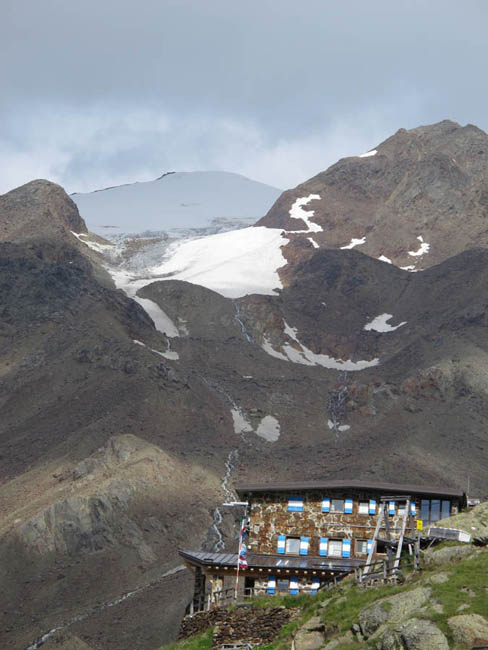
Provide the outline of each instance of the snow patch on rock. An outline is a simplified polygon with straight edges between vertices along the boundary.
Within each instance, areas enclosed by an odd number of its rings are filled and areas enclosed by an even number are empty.
[[[253,428],[245,416],[240,409],[236,408],[232,408],[231,413],[233,420],[234,432],[239,435],[246,433],[252,432]]]
[[[382,254],[377,259],[380,261],[390,264],[392,264],[392,260]]]
[[[71,231],[72,234],[80,241],[86,245],[91,249],[99,253],[104,253],[110,251],[114,249],[114,244],[102,244],[91,239],[89,234],[85,233],[78,233]]]
[[[328,428],[332,430],[336,429],[338,431],[343,432],[348,430],[351,428],[350,425],[344,425],[334,426],[334,424],[329,418],[328,423]]]
[[[399,328],[407,323],[407,321],[404,321],[394,327],[386,322],[393,318],[393,315],[386,313],[384,313],[374,318],[371,322],[369,322],[365,325],[363,329],[367,331],[375,331],[383,333],[387,332],[391,332]]]
[[[269,355],[282,360],[287,361],[288,361],[288,358],[282,353],[278,351],[274,348],[269,340],[265,337],[264,338],[263,343],[261,347]]]
[[[314,215],[314,210],[304,210],[303,206],[307,205],[313,200],[320,200],[320,195],[316,194],[310,194],[309,196],[296,199],[289,211],[289,214],[291,218],[303,220],[307,226],[307,230],[289,231],[287,232],[295,233],[322,232],[323,228],[319,225],[310,221],[310,220]]]
[[[165,352],[161,352],[157,350],[151,348],[147,348],[147,346],[142,342],[134,339],[133,342],[138,345],[144,347],[148,349],[152,352],[167,359],[172,360],[179,360],[179,356],[178,352],[170,350],[169,350]]]
[[[320,248],[319,244],[317,244],[317,242],[311,237],[306,238],[311,242],[314,248]]]
[[[377,154],[377,150],[376,149],[362,154],[357,157],[364,158],[374,156]]]
[[[415,257],[418,257],[423,255],[429,252],[430,246],[430,244],[426,243],[421,235],[416,238],[420,241],[420,246],[418,250],[416,251],[408,251],[408,255]]]
[[[110,274],[117,288],[122,290],[129,297],[138,303],[152,319],[156,329],[164,334],[168,337],[179,337],[179,330],[166,313],[153,301],[137,296],[136,293],[139,289],[153,281],[153,279],[138,280],[128,272],[115,269],[107,265],[106,269]]]
[[[349,360],[336,359],[327,355],[315,353],[300,342],[298,338],[297,329],[291,326],[284,320],[284,333],[298,345],[293,346],[286,342],[282,347],[282,352],[275,350],[264,336],[263,350],[272,356],[295,363],[312,366],[318,365],[330,369],[350,371],[357,371],[376,366],[379,364],[379,359],[353,361]]]
[[[261,421],[256,430],[256,434],[269,442],[274,442],[278,440],[280,436],[280,425],[278,420],[274,416],[266,415]]]
[[[350,243],[347,245],[340,247],[341,250],[345,250],[354,248],[356,246],[364,244],[366,242],[366,238],[365,236],[359,239],[355,238],[352,238]]]

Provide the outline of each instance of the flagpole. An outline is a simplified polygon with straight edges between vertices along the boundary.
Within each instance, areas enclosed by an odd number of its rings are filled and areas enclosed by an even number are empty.
[[[242,516],[241,520],[239,532],[239,544],[237,558],[236,583],[235,581],[235,600],[237,600],[238,592],[239,571],[240,567],[240,557],[242,546],[242,540],[243,536],[242,534],[242,530],[244,519]]]

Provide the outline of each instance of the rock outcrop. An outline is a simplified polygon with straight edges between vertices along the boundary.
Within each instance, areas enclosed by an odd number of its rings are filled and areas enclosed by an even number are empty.
[[[448,650],[449,646],[446,636],[441,631],[432,621],[415,618],[411,619],[403,623],[397,625],[387,631],[382,637],[380,642],[377,646],[378,650]]]
[[[439,123],[407,130],[402,129],[376,147],[373,155],[344,158],[309,180],[283,193],[258,225],[284,229],[290,242],[283,251],[292,268],[311,256],[317,248],[340,248],[355,247],[370,256],[413,270],[428,268],[467,249],[488,246],[488,236],[485,226],[488,209],[488,135],[473,125],[462,126],[448,119]],[[313,228],[302,219],[289,218],[293,206],[293,213],[313,212],[308,218]],[[282,270],[282,277],[289,282],[290,268]],[[306,200],[306,206],[296,209],[298,199]]]
[[[74,239],[71,232],[82,233],[87,233],[86,224],[80,216],[76,205],[61,186],[46,180],[35,180],[0,196],[0,242],[52,238]]]
[[[389,624],[403,621],[408,618],[428,601],[430,594],[430,589],[423,587],[406,592],[387,597],[376,602],[373,606],[362,611],[359,619],[359,623],[363,636],[368,638],[377,632],[381,626],[388,622]]]
[[[488,620],[484,617],[478,614],[465,614],[452,617],[448,620],[448,624],[454,639],[455,646],[461,650],[463,648],[469,648],[475,645],[488,645]]]

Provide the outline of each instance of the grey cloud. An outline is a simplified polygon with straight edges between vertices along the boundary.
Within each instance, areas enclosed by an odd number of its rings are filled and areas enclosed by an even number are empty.
[[[154,176],[166,169],[219,168],[245,172],[268,183],[294,185],[332,162],[331,155],[350,154],[357,144],[368,147],[397,129],[448,118],[487,127],[488,90],[484,80],[488,49],[485,32],[488,7],[483,0],[462,3],[446,0],[400,2],[351,0],[333,4],[320,0],[247,0],[244,4],[225,0],[115,0],[72,2],[61,0],[5,0],[0,31],[2,93],[0,100],[0,191],[29,179],[28,174],[41,170],[73,190]]]

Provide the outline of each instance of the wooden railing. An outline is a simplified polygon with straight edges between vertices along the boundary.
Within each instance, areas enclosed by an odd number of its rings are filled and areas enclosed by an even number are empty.
[[[417,561],[406,558],[401,558],[397,568],[386,558],[361,566],[354,569],[356,583],[363,585],[374,582],[380,581],[387,582],[397,579],[403,575],[402,568],[404,569],[408,567],[417,568]]]

